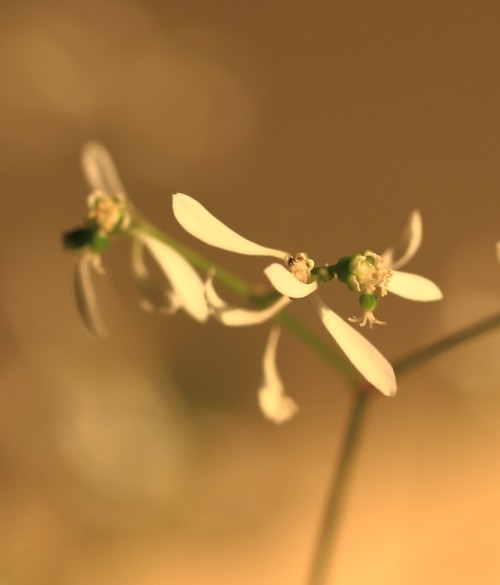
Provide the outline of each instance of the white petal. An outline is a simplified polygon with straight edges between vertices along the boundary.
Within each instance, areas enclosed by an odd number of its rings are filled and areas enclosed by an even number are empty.
[[[255,256],[270,256],[284,260],[287,255],[284,251],[265,247],[250,241],[233,231],[216,218],[194,199],[187,195],[178,193],[173,196],[173,211],[177,220],[185,230],[195,237],[208,244],[218,248],[241,254]]]
[[[139,301],[140,306],[147,312],[158,312],[162,314],[172,315],[180,308],[182,308],[182,302],[173,291],[168,291],[155,280],[151,278],[150,273],[144,259],[144,245],[141,241],[134,239],[132,245],[132,254],[131,259],[132,267],[132,271],[139,289],[141,297]]]
[[[388,291],[409,300],[425,302],[438,300],[442,299],[443,295],[440,289],[435,283],[428,279],[419,275],[398,271],[394,271],[387,287]]]
[[[83,321],[90,332],[96,337],[102,340],[106,339],[109,335],[103,323],[98,306],[91,275],[91,265],[92,261],[91,257],[84,255],[77,264],[75,275],[75,292],[78,310]]]
[[[303,298],[309,295],[316,290],[318,286],[317,282],[314,282],[307,284],[300,282],[285,266],[275,263],[273,263],[266,268],[264,272],[276,290],[282,294],[291,298]]]
[[[273,327],[270,334],[263,358],[263,381],[258,393],[258,399],[261,410],[266,417],[277,424],[281,424],[294,416],[298,410],[296,403],[285,393],[282,381],[277,370],[276,359],[277,348],[280,332],[280,327]]]
[[[384,266],[391,267],[396,269],[402,266],[411,260],[420,247],[422,240],[422,218],[419,210],[414,210],[410,215],[398,241],[395,246],[387,249],[382,256]]]
[[[182,306],[185,311],[198,321],[203,322],[208,319],[209,312],[204,293],[204,283],[198,274],[187,260],[174,249],[155,238],[146,234],[136,229],[131,232],[134,237],[144,244],[158,263],[162,271],[170,283],[175,294],[175,297]]]
[[[289,298],[282,296],[273,305],[261,310],[254,310],[231,307],[222,300],[214,289],[212,276],[210,276],[205,285],[206,298],[213,314],[216,319],[225,325],[230,326],[245,326],[261,324],[274,316],[291,302]]]
[[[397,390],[397,386],[394,371],[391,365],[383,355],[363,336],[324,304],[318,295],[314,295],[321,320],[326,328],[352,363],[365,378],[371,384],[386,396],[394,396]]]
[[[116,197],[122,200],[126,200],[126,195],[116,168],[109,152],[103,145],[97,142],[90,142],[85,144],[82,153],[82,162],[83,170],[92,191],[99,190],[105,193]]]

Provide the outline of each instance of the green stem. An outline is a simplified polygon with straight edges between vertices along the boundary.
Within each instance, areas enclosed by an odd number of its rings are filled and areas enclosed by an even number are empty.
[[[359,442],[371,390],[368,384],[363,384],[358,393],[351,412],[340,456],[335,468],[316,549],[314,555],[308,585],[325,585],[335,549],[336,539],[341,519],[341,513],[346,494],[351,471]],[[407,356],[396,361],[393,369],[399,374],[406,372],[463,343],[500,326],[500,312],[449,335],[424,348],[413,352]]]
[[[343,444],[340,458],[334,470],[328,499],[325,510],[308,581],[308,585],[323,585],[326,581],[339,527],[339,521],[341,517],[342,507],[347,491],[348,484],[367,409],[369,396],[369,392],[361,391],[357,394],[350,416]]]
[[[215,271],[214,278],[242,297],[247,298],[257,306],[266,306],[278,297],[275,291],[269,294],[257,295],[253,289],[248,283],[172,238],[144,219],[133,226],[143,231],[175,249],[187,259],[191,264],[202,272],[208,272],[209,268]],[[302,342],[309,346],[343,376],[348,383],[355,384],[359,379],[359,375],[350,363],[338,353],[325,341],[286,310],[282,310],[278,316],[282,324],[300,338]]]
[[[449,335],[419,350],[412,352],[407,356],[395,361],[394,366],[395,372],[399,374],[410,370],[421,364],[454,347],[500,326],[500,312],[478,322],[466,327],[459,331]]]
[[[163,232],[148,222],[143,220],[133,227],[141,230],[178,251],[182,255],[196,268],[205,273],[212,269],[214,270],[216,279],[241,296],[252,299],[256,296],[252,288],[248,283],[201,255],[195,252],[190,248],[180,243]]]

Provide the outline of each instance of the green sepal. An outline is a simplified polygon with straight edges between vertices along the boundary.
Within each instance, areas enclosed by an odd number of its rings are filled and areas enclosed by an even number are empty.
[[[335,271],[337,276],[339,280],[345,284],[347,284],[348,280],[351,275],[350,265],[353,257],[351,256],[346,256],[339,259],[335,266]]]
[[[106,236],[99,234],[97,228],[93,227],[81,227],[68,232],[63,233],[62,239],[64,248],[68,250],[80,250],[89,246],[94,251],[101,254],[109,245],[109,240]]]
[[[379,300],[375,294],[366,293],[359,296],[359,303],[362,309],[367,312],[373,312],[377,308]]]
[[[90,245],[92,245],[94,238],[96,235],[96,229],[92,227],[85,227],[81,228],[77,228],[68,232],[63,233],[62,240],[64,248],[70,250],[78,250]]]
[[[355,275],[354,274],[350,274],[347,279],[346,284],[351,291],[356,292],[360,292],[360,286],[358,281]]]

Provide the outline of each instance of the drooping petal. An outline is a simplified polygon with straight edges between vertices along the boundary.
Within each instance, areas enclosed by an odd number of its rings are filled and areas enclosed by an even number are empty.
[[[173,211],[177,220],[185,230],[195,237],[208,244],[221,249],[241,254],[253,256],[270,256],[284,260],[288,253],[283,251],[259,245],[239,235],[216,218],[194,199],[187,195],[179,193],[173,195]]]
[[[241,326],[258,325],[270,319],[292,301],[287,297],[282,296],[277,301],[267,308],[260,310],[255,310],[233,307],[225,303],[214,289],[213,282],[213,275],[210,275],[205,285],[206,298],[212,313],[216,319],[225,325],[230,326]]]
[[[126,200],[126,194],[119,176],[111,156],[107,149],[101,144],[97,142],[90,142],[85,144],[82,153],[82,164],[84,173],[89,184],[92,190],[100,191],[124,201]]]
[[[266,347],[262,363],[263,369],[263,381],[258,393],[258,399],[260,407],[265,417],[271,420],[277,424],[281,424],[294,416],[298,412],[298,407],[294,401],[285,393],[283,384],[278,372],[276,362],[277,346],[281,329],[277,326],[272,328]]]
[[[410,215],[397,243],[392,247],[388,248],[382,255],[382,262],[385,267],[390,267],[397,269],[409,262],[417,252],[422,242],[422,218],[419,210],[414,210]]]
[[[371,384],[386,396],[394,396],[397,390],[397,386],[394,371],[391,365],[383,355],[363,336],[323,303],[318,294],[313,297],[316,302],[320,318],[326,328],[352,363],[365,378]]]
[[[276,290],[282,294],[291,298],[303,298],[309,295],[317,289],[318,285],[316,281],[308,284],[301,282],[291,274],[291,273],[284,265],[273,263],[266,268],[264,272]]]
[[[425,302],[441,300],[443,295],[439,288],[435,283],[428,279],[419,275],[398,271],[394,271],[388,284],[387,290],[392,293],[409,300]]]
[[[104,325],[99,309],[96,297],[95,290],[93,286],[91,273],[93,260],[91,256],[84,254],[77,264],[74,283],[77,306],[80,315],[87,328],[93,335],[99,339],[104,340],[109,337],[108,331]]]
[[[172,315],[180,308],[182,307],[182,303],[175,293],[172,291],[165,290],[165,287],[160,285],[155,279],[151,278],[149,270],[144,260],[144,250],[145,246],[142,241],[134,239],[132,245],[132,253],[131,257],[132,271],[140,292],[140,297],[139,304],[146,312],[158,312],[162,314]]]
[[[200,322],[206,321],[209,316],[209,312],[204,293],[204,283],[198,274],[187,260],[174,249],[155,238],[135,228],[130,234],[144,244],[156,261],[171,285],[177,301],[187,313]]]

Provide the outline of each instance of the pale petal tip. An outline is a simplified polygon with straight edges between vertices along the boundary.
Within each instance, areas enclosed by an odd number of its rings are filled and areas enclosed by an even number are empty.
[[[274,392],[269,389],[264,389],[259,391],[258,395],[259,405],[262,412],[266,418],[278,425],[280,425],[294,417],[298,412],[298,407],[294,401],[287,395]]]

